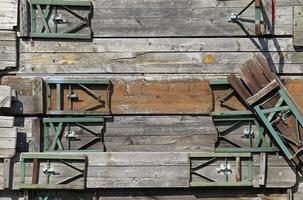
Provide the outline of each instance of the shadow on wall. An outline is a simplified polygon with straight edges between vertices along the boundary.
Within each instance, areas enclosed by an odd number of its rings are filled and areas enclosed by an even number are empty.
[[[100,200],[104,198],[109,200],[114,199],[120,200],[125,199],[133,199],[140,200],[151,199],[155,200],[168,199],[192,199],[190,200],[209,198],[215,198],[219,200],[223,200],[227,198],[231,198],[235,200],[246,199],[263,199],[273,200],[279,198],[286,199],[287,194],[287,190],[272,189],[268,189],[265,191],[262,189],[241,189],[237,188],[231,189],[232,188],[227,189],[209,188],[206,190],[200,188],[198,189],[182,189],[120,189],[119,190],[113,189],[101,189],[96,191],[92,191],[86,190],[85,192],[77,191],[72,192],[64,191],[54,192],[44,191],[40,191],[32,192],[31,196],[38,197],[43,197],[47,196],[58,199],[68,199],[72,200],[85,199],[98,199]],[[272,197],[271,197],[272,194],[279,194]]]
[[[268,16],[264,6],[262,2],[261,3],[261,11],[263,19],[261,23],[261,25],[268,27],[269,33],[261,36],[256,37],[256,36],[250,34],[249,30],[242,25],[244,24],[242,24],[237,21],[236,22],[243,31],[248,36],[251,41],[259,50],[266,58],[270,66],[272,71],[275,73],[283,73],[284,71],[285,61],[285,57],[281,49],[279,42],[275,36],[275,24],[271,22],[273,20],[270,20]],[[268,51],[269,41],[273,41],[273,43],[276,49],[276,53],[278,54],[279,58],[279,59],[278,63],[275,63],[275,62],[270,51]],[[242,19],[240,20],[246,23],[255,23],[255,20],[246,19]]]

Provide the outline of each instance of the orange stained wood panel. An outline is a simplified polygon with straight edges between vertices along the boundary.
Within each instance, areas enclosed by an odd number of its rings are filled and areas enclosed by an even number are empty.
[[[94,108],[93,111],[108,112],[110,109],[113,114],[208,114],[211,110],[213,106],[211,91],[208,80],[195,80],[191,79],[187,80],[139,80],[111,80],[112,84],[112,88],[108,99],[106,89],[106,87],[94,86],[90,87],[96,94],[100,95],[102,100],[105,102],[105,106],[98,106],[98,103],[79,87],[74,87],[74,92],[77,93],[78,100],[73,103],[73,108],[80,110],[84,108]],[[64,86],[63,89],[63,99],[62,109],[67,111],[70,107],[68,97],[67,99],[69,88]],[[51,87],[51,110],[56,110],[56,94],[55,87]]]
[[[303,80],[286,80],[284,83],[286,88],[291,95],[298,106],[300,109],[301,107],[301,112],[303,109]]]
[[[228,106],[222,106],[220,102],[219,97],[221,95],[229,89],[232,87],[228,86],[218,86],[213,88],[214,102],[214,107],[216,112],[220,112],[227,111],[231,110],[230,107],[234,108],[236,110],[245,110],[246,108],[234,92],[228,99],[228,101],[224,104]],[[289,79],[284,82],[286,88],[295,101],[298,106],[303,110],[303,80],[293,80]]]

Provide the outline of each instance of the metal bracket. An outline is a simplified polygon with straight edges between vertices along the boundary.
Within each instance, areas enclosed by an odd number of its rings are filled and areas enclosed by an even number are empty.
[[[98,132],[90,129],[88,125],[94,125],[96,124],[103,127],[104,123],[104,117],[66,117],[62,118],[59,117],[55,118],[43,118],[44,132],[44,151],[59,151],[82,150],[89,150],[91,146],[100,141],[104,147],[101,135],[101,130]],[[82,139],[75,133],[75,129],[82,133],[86,135],[85,139],[89,138],[89,140],[79,144],[78,146],[72,145],[70,144],[74,143],[78,144],[77,141]],[[61,142],[64,138],[65,143]]]
[[[247,6],[238,13],[231,13],[231,15],[229,19],[229,22],[237,23],[238,24],[247,31],[257,35],[272,34],[273,34],[273,27],[275,11],[275,0],[267,0],[266,3],[270,5],[271,12],[271,16],[264,16],[268,13],[264,10],[264,6],[262,2],[262,0],[252,0]],[[254,3],[255,5],[255,17],[254,21],[255,25],[255,30],[253,31],[244,23],[252,21],[252,20],[242,18],[241,15],[250,8]],[[261,27],[262,23],[264,25],[264,29],[262,32]],[[262,18],[262,13],[263,15],[263,21]]]
[[[254,115],[249,111],[228,111],[226,112],[215,112],[211,113],[213,121],[218,133],[218,141],[225,141],[235,147],[222,147],[218,146],[216,149],[216,152],[275,152],[276,150],[271,145],[269,138],[266,138],[265,131],[264,133],[264,128],[260,126],[259,122],[255,119]],[[249,126],[249,128],[245,128],[244,131],[243,139],[249,140],[249,146],[244,146],[237,144],[233,141],[230,141],[226,136],[230,134],[234,130],[241,128],[245,124]],[[254,134],[251,126],[255,126],[257,130],[257,136],[254,140]],[[225,126],[230,125],[230,126],[222,131],[218,129],[221,125]]]
[[[261,127],[259,123],[251,111],[246,110],[238,111],[234,107],[234,101],[230,103],[229,100],[232,97],[236,95],[236,93],[230,85],[227,79],[210,80],[210,84],[214,92],[214,87],[220,87],[224,86],[225,90],[216,96],[222,106],[229,109],[229,111],[217,112],[212,112],[211,115],[218,134],[218,138],[216,152],[274,152],[276,151],[274,147],[272,147],[270,139],[265,133],[263,127]],[[243,132],[242,140],[249,140],[249,144],[244,146],[243,144],[239,145],[235,141],[231,141],[228,137],[229,135],[233,134],[234,131]],[[221,147],[220,143],[224,141],[231,145],[233,147]],[[254,134],[253,126],[258,130]],[[242,130],[243,126],[247,126],[249,127]],[[225,129],[222,130],[221,126]],[[216,94],[213,92],[214,96]]]
[[[90,20],[91,22],[92,5],[90,1],[86,0],[76,0],[72,1],[66,0],[30,0],[31,16],[30,15],[31,29],[30,36],[33,37],[56,38],[88,39],[91,39],[91,27]],[[76,19],[70,20],[70,21],[64,18],[63,14],[64,12],[68,14],[67,16],[72,16]],[[68,27],[69,24],[72,24],[72,27]],[[72,21],[78,21],[74,23]],[[64,26],[61,25],[64,24]]]
[[[111,85],[110,81],[97,79],[88,79],[82,80],[66,79],[62,80],[58,79],[46,79],[47,110],[47,114],[54,115],[111,115],[110,104],[110,93]]]
[[[300,130],[303,126],[303,117],[285,91],[284,88],[280,88],[277,93],[280,98],[276,104],[273,108],[263,108],[264,104],[270,100],[264,99],[258,102],[254,105],[254,109],[265,125],[277,143],[288,159],[292,160],[301,154],[303,149],[301,135]],[[285,135],[275,128],[274,128],[277,122],[281,121],[285,124],[287,124],[286,117],[290,116],[288,115],[293,115],[295,119],[296,125],[296,140],[293,139]],[[286,143],[296,146],[298,150],[294,152],[288,149],[288,145]]]
[[[253,170],[251,154],[249,153],[190,153],[189,156],[191,164],[190,171],[191,178],[190,181],[190,187],[231,187],[235,186],[240,187],[250,187],[254,185],[252,181],[253,177]],[[211,170],[214,170],[215,168],[216,172],[212,174]]]
[[[86,185],[87,163],[87,158],[85,155],[67,154],[41,153],[21,153],[21,180],[19,186],[22,189],[77,189],[85,189]],[[31,182],[27,173],[27,168],[32,165]],[[63,167],[67,168],[64,170],[59,170]],[[68,169],[70,171],[65,175],[65,174]],[[56,167],[58,167],[58,171],[56,171]],[[38,172],[42,171],[42,173]]]

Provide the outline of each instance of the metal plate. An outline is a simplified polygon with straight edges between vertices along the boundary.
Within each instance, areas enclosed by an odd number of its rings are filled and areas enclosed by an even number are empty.
[[[91,35],[92,35],[90,22],[91,20],[92,6],[90,1],[86,1],[84,0],[80,1],[52,0],[53,1],[45,0],[30,0],[31,16],[30,15],[31,26],[30,37],[49,38],[61,38],[84,39],[91,39]]]
[[[55,118],[43,118],[44,130],[44,151],[60,151],[83,150],[87,150],[104,151],[104,144],[102,138],[102,132],[104,124],[104,118],[100,117],[68,117],[62,118],[59,117]]]
[[[79,154],[78,155],[51,153],[21,153],[21,180],[19,186],[22,189],[85,189],[86,184],[87,164],[87,156]]]

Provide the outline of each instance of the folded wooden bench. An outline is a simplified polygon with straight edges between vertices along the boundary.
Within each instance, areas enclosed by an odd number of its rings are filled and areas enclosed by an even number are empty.
[[[266,127],[268,132],[285,156],[295,164],[299,171],[302,171],[303,152],[302,137],[303,116],[302,112],[277,76],[273,73],[272,73],[265,57],[261,55],[257,55],[240,66],[239,79],[235,74],[231,74],[227,77],[229,82],[249,110],[251,110],[258,119]]]

